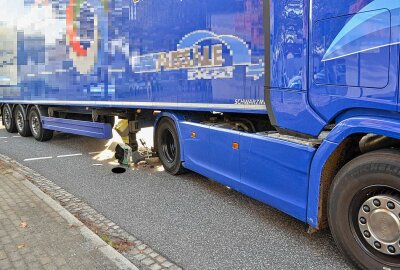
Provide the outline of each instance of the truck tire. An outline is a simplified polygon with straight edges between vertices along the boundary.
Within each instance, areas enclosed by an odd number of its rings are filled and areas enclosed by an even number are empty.
[[[374,151],[360,156],[351,161],[342,168],[336,176],[331,187],[328,199],[328,213],[329,225],[334,239],[339,248],[353,264],[362,269],[400,269],[400,166],[400,152],[392,149]]]
[[[17,105],[14,111],[14,115],[15,125],[20,136],[24,137],[28,137],[32,135],[29,124],[29,120],[27,118],[25,110],[23,106],[19,105]]]
[[[48,141],[53,137],[53,133],[55,133],[51,130],[43,129],[42,123],[41,121],[41,117],[40,113],[36,107],[32,107],[29,112],[29,124],[33,137],[38,141],[43,142]]]
[[[178,175],[184,173],[185,171],[181,161],[181,152],[178,134],[174,123],[171,119],[167,118],[162,118],[157,126],[156,131],[156,145],[158,152],[159,157],[162,164],[165,170],[173,175]]]
[[[17,130],[14,119],[13,119],[11,107],[7,104],[2,107],[2,122],[5,127],[6,131],[10,133],[15,133]]]

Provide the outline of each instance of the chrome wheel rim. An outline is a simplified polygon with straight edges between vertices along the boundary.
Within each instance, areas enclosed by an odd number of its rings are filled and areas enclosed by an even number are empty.
[[[400,198],[390,195],[383,195],[374,196],[365,201],[361,206],[358,213],[358,227],[365,241],[375,250],[382,254],[394,256],[400,254]]]
[[[9,108],[6,108],[3,113],[4,113],[4,124],[8,129],[11,125],[11,115],[9,110],[7,109]]]
[[[39,134],[40,128],[40,121],[37,115],[35,114],[31,119],[31,124],[32,132],[35,136]]]
[[[19,130],[23,130],[24,126],[24,118],[22,112],[18,110],[16,114],[16,123]]]

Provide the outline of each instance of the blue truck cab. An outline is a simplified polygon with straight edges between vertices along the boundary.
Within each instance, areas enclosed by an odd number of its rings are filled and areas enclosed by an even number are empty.
[[[399,84],[400,0],[106,0],[16,0],[11,3],[1,0],[4,8],[0,10],[0,101],[2,120],[7,130],[42,141],[50,140],[55,130],[100,138],[110,138],[114,115],[128,120],[130,144],[136,150],[136,133],[141,127],[154,126],[155,148],[166,171],[176,175],[191,170],[272,206],[306,223],[314,230],[329,227],[340,250],[356,266],[363,269],[400,269],[400,141]]]

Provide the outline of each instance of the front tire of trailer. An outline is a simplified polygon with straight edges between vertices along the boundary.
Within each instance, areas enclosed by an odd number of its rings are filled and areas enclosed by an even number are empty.
[[[17,105],[16,109],[15,107],[14,116],[15,124],[18,132],[20,136],[24,137],[28,137],[32,135],[31,132],[29,125],[29,121],[27,118],[25,110],[23,106],[21,105]]]
[[[51,140],[54,132],[51,130],[44,129],[42,125],[40,112],[39,111],[36,107],[32,107],[29,113],[29,124],[31,132],[34,138],[38,141],[43,142]]]
[[[362,269],[400,269],[400,222],[399,218],[400,210],[400,153],[396,150],[380,150],[365,154],[354,159],[344,166],[335,177],[328,197],[328,216],[330,229],[337,245],[342,252],[353,264]]]
[[[156,145],[158,153],[160,160],[166,171],[167,171],[173,175],[178,175],[184,173],[185,169],[182,164],[181,159],[181,151],[180,147],[179,138],[176,127],[173,121],[168,118],[162,118],[156,128]]]
[[[10,106],[7,104],[2,107],[2,122],[5,127],[6,131],[10,133],[14,133],[18,131],[17,130],[13,116],[12,110]]]

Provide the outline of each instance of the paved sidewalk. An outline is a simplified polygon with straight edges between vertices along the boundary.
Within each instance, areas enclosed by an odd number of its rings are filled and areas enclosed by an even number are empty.
[[[132,264],[103,241],[67,211],[27,180],[10,165],[0,160],[0,269],[138,269]]]

